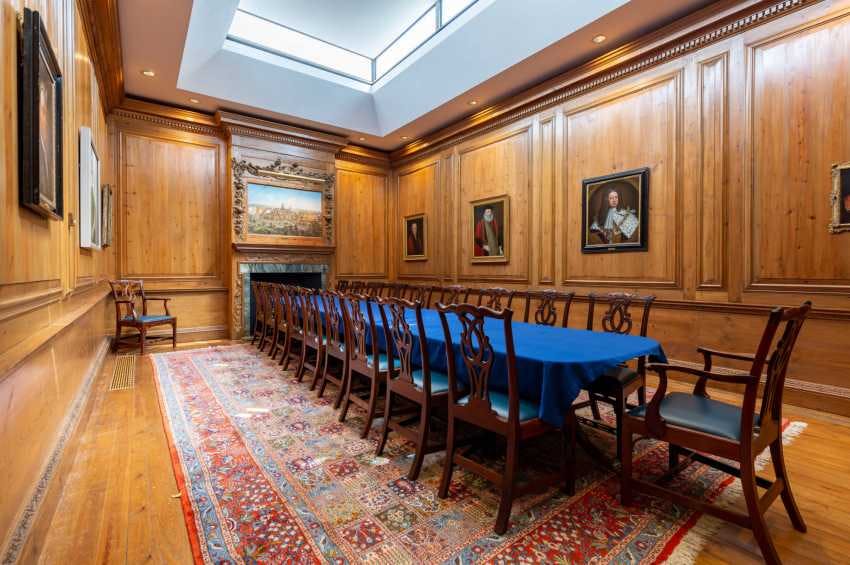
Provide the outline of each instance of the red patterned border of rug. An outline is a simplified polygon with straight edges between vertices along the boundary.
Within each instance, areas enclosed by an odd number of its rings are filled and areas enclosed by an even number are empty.
[[[236,345],[153,355],[157,391],[193,554],[196,563],[401,563],[612,562],[627,561],[635,563],[692,562],[718,524],[691,511],[651,497],[640,497],[637,507],[625,509],[618,502],[619,483],[615,475],[588,464],[582,471],[575,497],[556,490],[521,498],[514,504],[509,531],[503,537],[493,534],[492,527],[498,502],[498,491],[480,477],[457,470],[448,500],[436,498],[443,453],[427,456],[419,481],[405,479],[413,447],[391,434],[383,457],[374,457],[378,427],[365,441],[358,438],[363,414],[352,407],[347,422],[339,423],[331,401],[334,389],[323,400],[249,345]],[[734,479],[703,465],[692,464],[674,481],[678,489],[718,502],[737,498]],[[666,467],[666,445],[642,440],[636,449],[636,472],[650,479]],[[798,434],[806,424],[793,422],[785,431],[786,442]],[[602,433],[593,440],[613,452],[613,441]]]

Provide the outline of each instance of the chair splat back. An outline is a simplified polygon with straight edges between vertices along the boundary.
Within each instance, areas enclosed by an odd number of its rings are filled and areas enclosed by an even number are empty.
[[[558,311],[558,303],[563,302],[563,312],[561,316],[561,327],[567,327],[570,309],[575,293],[571,292],[560,292],[553,289],[538,291],[528,291],[526,294],[526,301],[524,315],[524,321],[527,322],[531,321],[536,324],[541,325],[556,326],[559,320]],[[534,311],[533,319],[530,317],[531,313],[531,304],[536,300],[538,305]]]
[[[338,349],[345,341],[343,320],[338,301],[341,301],[341,294],[333,291],[326,291],[321,294],[324,306],[325,334],[329,346],[336,346]]]
[[[303,328],[305,336],[310,340],[316,344],[321,344],[324,336],[323,327],[323,319],[317,301],[317,292],[310,289],[304,289],[300,294],[303,316]]]
[[[639,334],[645,338],[647,334],[650,310],[656,296],[642,296],[626,293],[611,293],[603,295],[589,293],[589,299],[587,329],[594,330],[594,317],[596,304],[600,302],[606,303],[608,307],[601,319],[602,330],[609,333],[630,334],[634,328],[634,322],[630,308],[634,303],[643,306]]]
[[[134,306],[140,297],[143,305],[143,315],[146,314],[145,294],[142,280],[132,279],[122,279],[118,280],[109,281],[116,308],[116,314],[119,319],[127,318],[135,320],[139,317]]]
[[[498,287],[494,288],[483,289],[479,291],[479,299],[478,304],[497,311],[501,311],[506,308],[510,308],[516,291]]]
[[[377,332],[372,305],[375,298],[362,295],[348,295],[344,301],[343,315],[348,317],[349,338],[350,344],[348,344],[350,355],[352,362],[371,363],[378,365],[378,361]],[[361,305],[365,305],[366,313]]]

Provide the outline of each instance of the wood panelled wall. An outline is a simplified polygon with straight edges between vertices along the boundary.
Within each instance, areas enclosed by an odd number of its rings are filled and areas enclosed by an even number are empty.
[[[158,295],[172,297],[169,307],[178,320],[178,341],[192,341],[225,337],[228,333],[228,274],[229,254],[227,230],[229,209],[226,186],[227,172],[226,144],[212,128],[178,128],[171,122],[155,119],[148,115],[117,111],[109,118],[116,141],[116,160],[118,164],[118,189],[116,198],[118,271],[122,277],[144,279],[146,288]]]
[[[850,363],[844,353],[850,345],[850,233],[829,235],[831,164],[850,160],[850,1],[821,1],[678,57],[647,65],[647,70],[566,96],[495,128],[483,127],[480,134],[455,136],[459,141],[435,142],[426,151],[396,154],[386,199],[382,201],[385,186],[364,173],[350,172],[340,179],[353,198],[338,210],[339,231],[358,238],[339,247],[339,277],[361,278],[387,270],[386,278],[410,281],[569,289],[577,292],[627,290],[658,295],[650,333],[661,341],[671,358],[699,361],[694,349],[699,343],[734,350],[754,349],[770,305],[793,304],[812,298],[816,309],[802,335],[792,366],[787,397],[790,402],[850,414]],[[581,179],[649,166],[649,250],[643,253],[581,254]],[[505,194],[511,198],[509,264],[471,264],[470,200]],[[419,262],[403,261],[403,216],[418,213],[428,215],[428,260]],[[385,205],[388,211],[387,232],[390,261],[385,263],[380,222],[375,215]],[[583,304],[578,303],[572,325],[583,324]]]
[[[114,179],[107,126],[83,22],[74,0],[1,0],[0,5],[0,197],[0,389],[0,444],[3,452],[0,479],[0,561],[9,556],[3,552],[26,531],[15,527],[27,524],[26,504],[44,497],[51,487],[39,480],[50,477],[51,457],[61,445],[87,390],[88,378],[103,357],[109,312],[106,279],[115,274],[114,249],[93,250],[79,249],[78,128],[90,126],[102,166],[102,182],[111,184]],[[40,11],[64,77],[64,221],[43,219],[18,205],[18,20],[25,6]]]

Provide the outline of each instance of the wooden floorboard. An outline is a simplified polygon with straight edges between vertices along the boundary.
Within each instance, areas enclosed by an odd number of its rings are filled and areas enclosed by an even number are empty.
[[[93,389],[88,418],[84,418],[78,431],[79,444],[56,509],[50,516],[38,516],[34,529],[47,532],[43,543],[27,549],[27,562],[48,564],[70,562],[76,565],[84,563],[192,563],[191,553],[179,498],[172,496],[178,493],[160,413],[150,357],[137,357],[135,389],[108,392],[114,358],[110,355]],[[786,407],[786,417],[807,422],[810,426],[785,450],[791,483],[809,529],[805,535],[793,530],[780,501],[775,502],[767,514],[769,528],[784,563],[846,563],[850,554],[850,493],[846,487],[850,477],[850,420],[801,408]],[[740,565],[763,562],[751,532],[724,524],[702,551],[696,563]],[[735,399],[731,393],[715,392],[717,398]],[[181,349],[200,345],[187,343]]]

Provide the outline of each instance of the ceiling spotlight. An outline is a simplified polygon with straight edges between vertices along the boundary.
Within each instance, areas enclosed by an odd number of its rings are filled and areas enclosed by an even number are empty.
[[[403,140],[405,140],[409,139],[409,136],[401,136],[402,141]]]
[[[478,104],[478,101],[476,100],[470,100],[468,104],[472,106],[474,106]]]
[[[358,137],[359,141],[364,141],[367,139],[364,137],[359,137],[359,139]]]
[[[592,38],[592,41],[597,44],[600,44],[604,42],[607,38],[607,36],[600,34]]]
[[[189,98],[189,102],[194,104],[198,104],[200,101],[198,99],[194,98]]]
[[[141,73],[142,74],[147,77],[153,77],[155,76],[155,72],[152,70],[148,69],[146,70],[142,70]]]

